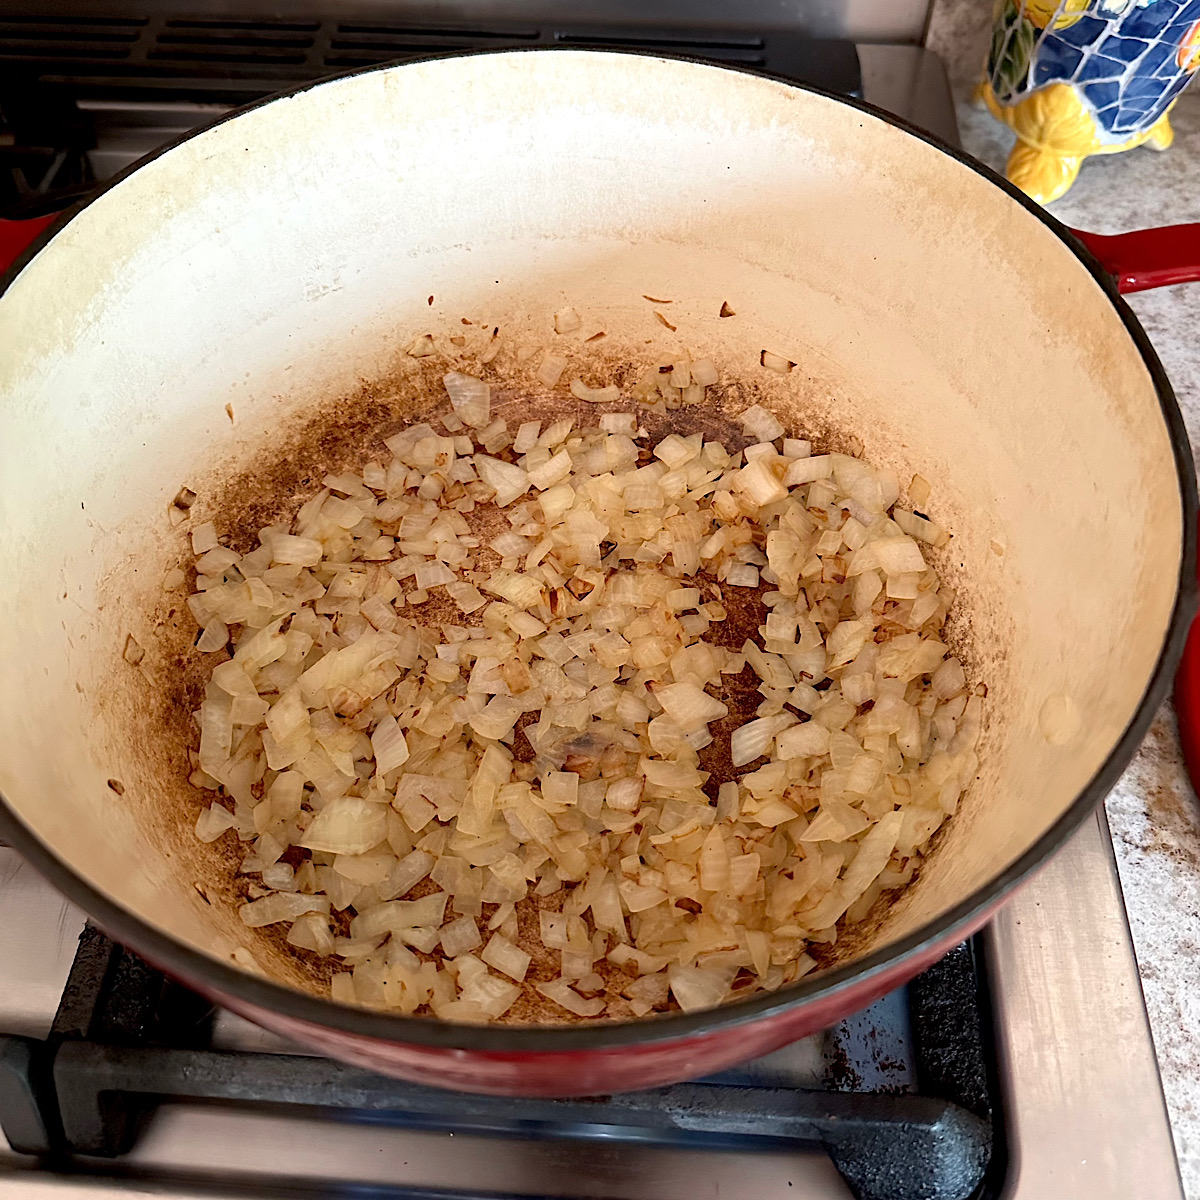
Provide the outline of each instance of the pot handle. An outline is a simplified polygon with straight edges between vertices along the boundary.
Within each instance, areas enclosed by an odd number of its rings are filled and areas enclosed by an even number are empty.
[[[1116,279],[1120,293],[1128,293],[1181,283],[1200,281],[1200,222],[1140,230],[1116,235],[1103,235],[1077,230],[1071,231]]]
[[[0,219],[0,274],[6,272],[17,260],[28,246],[34,242],[39,235],[57,219],[60,214],[53,213],[47,215],[18,220]]]

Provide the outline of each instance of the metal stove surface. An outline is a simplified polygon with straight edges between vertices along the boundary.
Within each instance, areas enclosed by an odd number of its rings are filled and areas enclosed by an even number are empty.
[[[850,1186],[825,1151],[777,1141],[698,1148],[595,1124],[538,1140],[461,1132],[398,1126],[386,1112],[319,1110],[319,1091],[303,1106],[218,1107],[184,1101],[162,1102],[130,1151],[115,1159],[78,1155],[51,1162],[16,1153],[0,1140],[0,1194],[25,1197],[256,1196],[346,1193],[422,1198],[603,1197],[624,1200],[840,1200],[879,1194],[921,1200],[928,1193],[886,1180],[874,1190]],[[994,1103],[991,1166],[972,1196],[1028,1200],[1181,1200],[1182,1193],[1106,824],[1101,812],[1019,893],[976,941],[988,987],[984,1010]],[[51,1030],[85,916],[63,900],[10,850],[0,848],[0,1031],[42,1038]],[[796,1043],[725,1076],[725,1081],[762,1086],[895,1093],[918,1087],[908,999],[901,990],[825,1034]],[[217,1051],[269,1056],[286,1070],[303,1052],[227,1013],[218,1014],[210,1045]],[[940,999],[971,1018],[972,997],[950,994]],[[319,1086],[324,1061],[309,1056]]]
[[[992,1067],[993,1140],[991,1168],[973,1195],[1016,1200],[1182,1200],[1182,1191],[1106,822],[1101,811],[1037,877],[1026,885],[976,941],[976,955],[988,986],[983,1012]],[[623,1200],[835,1200],[867,1194],[851,1186],[823,1150],[742,1145],[703,1149],[620,1136],[599,1124],[581,1138],[536,1140],[422,1129],[309,1109],[250,1108],[172,1101],[160,1104],[131,1151],[113,1160],[80,1155],[53,1163],[15,1152],[0,1139],[0,1194],[13,1197],[274,1196],[349,1194],[449,1200],[471,1197],[606,1197]],[[85,919],[8,849],[0,848],[0,1033],[43,1039],[52,1026]],[[765,1086],[904,1093],[918,1086],[907,998],[899,991],[826,1035],[807,1039],[740,1069],[739,1080]],[[917,47],[859,45],[864,96],[953,142],[957,132],[946,78],[938,60]],[[87,101],[98,120],[99,142],[91,152],[96,178],[106,177],[159,144],[224,111],[220,106]],[[304,1054],[230,1014],[220,1013],[212,1033],[211,1049],[255,1055]]]

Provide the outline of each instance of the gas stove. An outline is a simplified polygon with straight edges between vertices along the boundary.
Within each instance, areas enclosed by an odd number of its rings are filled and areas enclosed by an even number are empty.
[[[26,1196],[259,1196],[348,1193],[416,1200],[606,1197],[616,1200],[986,1200],[1181,1200],[1182,1190],[1108,832],[1102,811],[981,933],[909,985],[828,1031],[720,1076],[651,1092],[568,1101],[496,1100],[397,1083],[299,1050],[186,992],[100,933],[6,847],[0,859],[0,1194]],[[62,207],[147,152],[249,99],[344,68],[441,51],[516,44],[616,45],[758,68],[873,102],[953,142],[957,131],[946,77],[937,59],[917,46],[858,43],[781,25],[777,5],[750,5],[733,31],[704,3],[689,11],[690,28],[664,24],[652,3],[638,18],[604,19],[621,5],[581,5],[565,23],[513,4],[488,26],[271,15],[96,15],[90,5],[11,10],[0,5],[0,216],[28,216]]]

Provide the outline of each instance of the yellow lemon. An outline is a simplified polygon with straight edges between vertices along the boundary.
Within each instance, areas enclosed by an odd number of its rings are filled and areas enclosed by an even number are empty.
[[[1088,9],[1091,0],[1024,0],[1022,6],[1022,14],[1037,27],[1044,29],[1049,25],[1055,29],[1065,29],[1076,23]]]

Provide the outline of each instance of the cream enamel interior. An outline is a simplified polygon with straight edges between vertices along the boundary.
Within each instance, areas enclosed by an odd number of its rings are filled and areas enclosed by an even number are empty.
[[[346,78],[258,108],[174,148],[101,196],[40,252],[0,300],[0,608],[0,791],[20,817],[72,870],[165,933],[223,959],[245,936],[235,917],[198,895],[187,822],[164,817],[178,803],[138,744],[136,695],[147,674],[119,661],[127,632],[139,634],[155,667],[156,637],[147,616],[183,536],[165,518],[178,487],[254,457],[310,409],[393,372],[412,336],[469,313],[497,320],[512,337],[551,342],[549,315],[566,301],[603,324],[620,353],[648,355],[677,340],[755,385],[795,429],[858,436],[866,458],[933,481],[932,514],[956,535],[940,565],[962,590],[958,634],[989,694],[981,776],[922,876],[874,933],[875,945],[912,931],[976,892],[1038,840],[1098,769],[1136,710],[1162,647],[1176,593],[1182,524],[1172,450],[1154,386],[1136,347],[1100,288],[1055,235],[988,180],[904,132],[843,104],[756,78],[692,64],[595,53],[510,53],[413,65]],[[1049,697],[1066,695],[1081,717],[1065,745],[1047,741],[1038,717]],[[786,379],[759,368],[764,347],[800,364]],[[644,294],[671,298],[675,338],[655,320]],[[287,963],[263,952],[267,967],[288,978]]]

